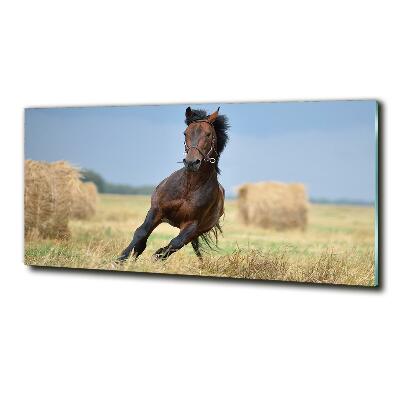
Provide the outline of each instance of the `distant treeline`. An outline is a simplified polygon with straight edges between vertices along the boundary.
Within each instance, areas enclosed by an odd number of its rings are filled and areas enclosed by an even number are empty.
[[[99,173],[92,170],[85,169],[80,171],[81,173],[81,180],[85,182],[92,182],[96,184],[99,193],[121,194],[140,195],[151,195],[156,187],[151,185],[133,186],[125,184],[108,183]],[[363,201],[361,200],[337,199],[315,198],[311,198],[310,202],[315,204],[329,204],[358,205],[373,206],[374,202]],[[231,194],[227,194],[225,199],[236,199],[238,196]]]
[[[310,202],[316,204],[329,204],[348,205],[369,206],[374,206],[374,202],[361,200],[345,199],[346,198],[334,199],[316,198],[312,198],[311,197]]]
[[[125,184],[116,184],[107,182],[101,175],[94,171],[85,169],[86,170],[81,170],[81,180],[85,182],[93,182],[97,187],[99,193],[122,194],[144,195],[148,195],[152,193],[155,187],[150,185],[137,186],[133,186]]]

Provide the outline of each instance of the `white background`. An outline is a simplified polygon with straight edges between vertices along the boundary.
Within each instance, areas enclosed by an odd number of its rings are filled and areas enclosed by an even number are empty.
[[[110,1],[37,1],[2,1],[0,12],[1,217],[0,320],[0,398],[5,399],[251,399],[399,399],[399,319],[400,281],[398,252],[400,108],[398,42],[399,34],[397,2],[347,1],[258,2],[176,1]],[[257,283],[120,274],[34,271],[22,265],[23,251],[23,107],[47,105],[83,105],[255,100],[349,99],[374,97],[384,103],[383,162],[385,178],[384,203],[384,281],[382,289],[352,289],[291,284]]]

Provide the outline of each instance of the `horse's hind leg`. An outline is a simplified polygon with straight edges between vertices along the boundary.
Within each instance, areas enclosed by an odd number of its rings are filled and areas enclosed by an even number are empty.
[[[167,259],[170,255],[180,249],[187,244],[195,239],[198,235],[198,226],[196,222],[187,224],[184,228],[182,228],[178,236],[171,240],[171,242],[165,247],[159,249],[153,256],[157,260],[163,260]]]
[[[133,251],[133,256],[136,258],[145,250],[148,238],[153,230],[160,224],[161,218],[158,212],[154,209],[150,209],[142,225],[138,228],[136,230],[133,236],[133,238],[128,247],[124,249],[117,261],[122,262],[126,260],[131,254]]]
[[[202,256],[200,249],[199,237],[198,239],[198,237],[194,239],[191,242],[193,249],[197,257],[201,260],[203,259]]]

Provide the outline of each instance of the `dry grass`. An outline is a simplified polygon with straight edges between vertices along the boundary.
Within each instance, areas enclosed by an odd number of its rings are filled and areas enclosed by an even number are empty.
[[[68,222],[70,217],[73,198],[73,193],[79,184],[79,175],[78,171],[66,162],[62,161],[53,163],[49,163],[27,160],[25,163],[25,192],[24,196],[25,222],[25,235],[27,238],[32,237],[53,238],[66,239],[70,237],[70,231],[68,226]]]
[[[146,262],[138,265],[131,264],[126,270],[175,274],[236,278],[242,279],[271,280],[352,285],[372,286],[374,282],[374,257],[373,252],[357,253],[351,252],[340,254],[327,250],[318,255],[294,259],[289,250],[279,252],[239,249],[228,255],[206,257],[202,263],[197,261],[188,266],[186,257],[178,256],[173,263],[157,263],[149,268],[150,260],[146,258]]]
[[[130,196],[100,195],[97,212],[93,218],[87,221],[75,220],[70,221],[71,237],[70,241],[32,238],[27,238],[25,250],[25,262],[30,265],[35,265],[148,272],[240,278],[276,280],[374,286],[374,211],[372,207],[341,206],[329,205],[311,205],[309,212],[309,226],[305,232],[299,230],[281,231],[271,230],[245,225],[240,222],[236,201],[230,200],[226,201],[226,216],[223,222],[224,235],[220,240],[218,252],[208,252],[203,263],[199,262],[188,245],[165,262],[153,262],[151,256],[159,247],[164,246],[177,234],[177,230],[166,224],[160,225],[149,238],[147,250],[136,262],[130,261],[123,265],[113,265],[115,259],[130,240],[133,231],[143,220],[150,200],[148,196]]]
[[[304,184],[288,184],[276,182],[260,182],[258,183],[248,183],[243,185],[238,188],[238,206],[240,219],[243,223],[258,226],[264,228],[272,228],[280,230],[299,228],[304,230],[307,226],[309,205]]]

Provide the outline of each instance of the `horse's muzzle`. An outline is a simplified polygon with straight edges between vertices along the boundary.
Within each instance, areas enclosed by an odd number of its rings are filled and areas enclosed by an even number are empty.
[[[199,170],[201,164],[201,160],[197,159],[192,161],[189,161],[185,159],[183,159],[184,167],[185,165],[186,170],[193,172],[195,172]]]

